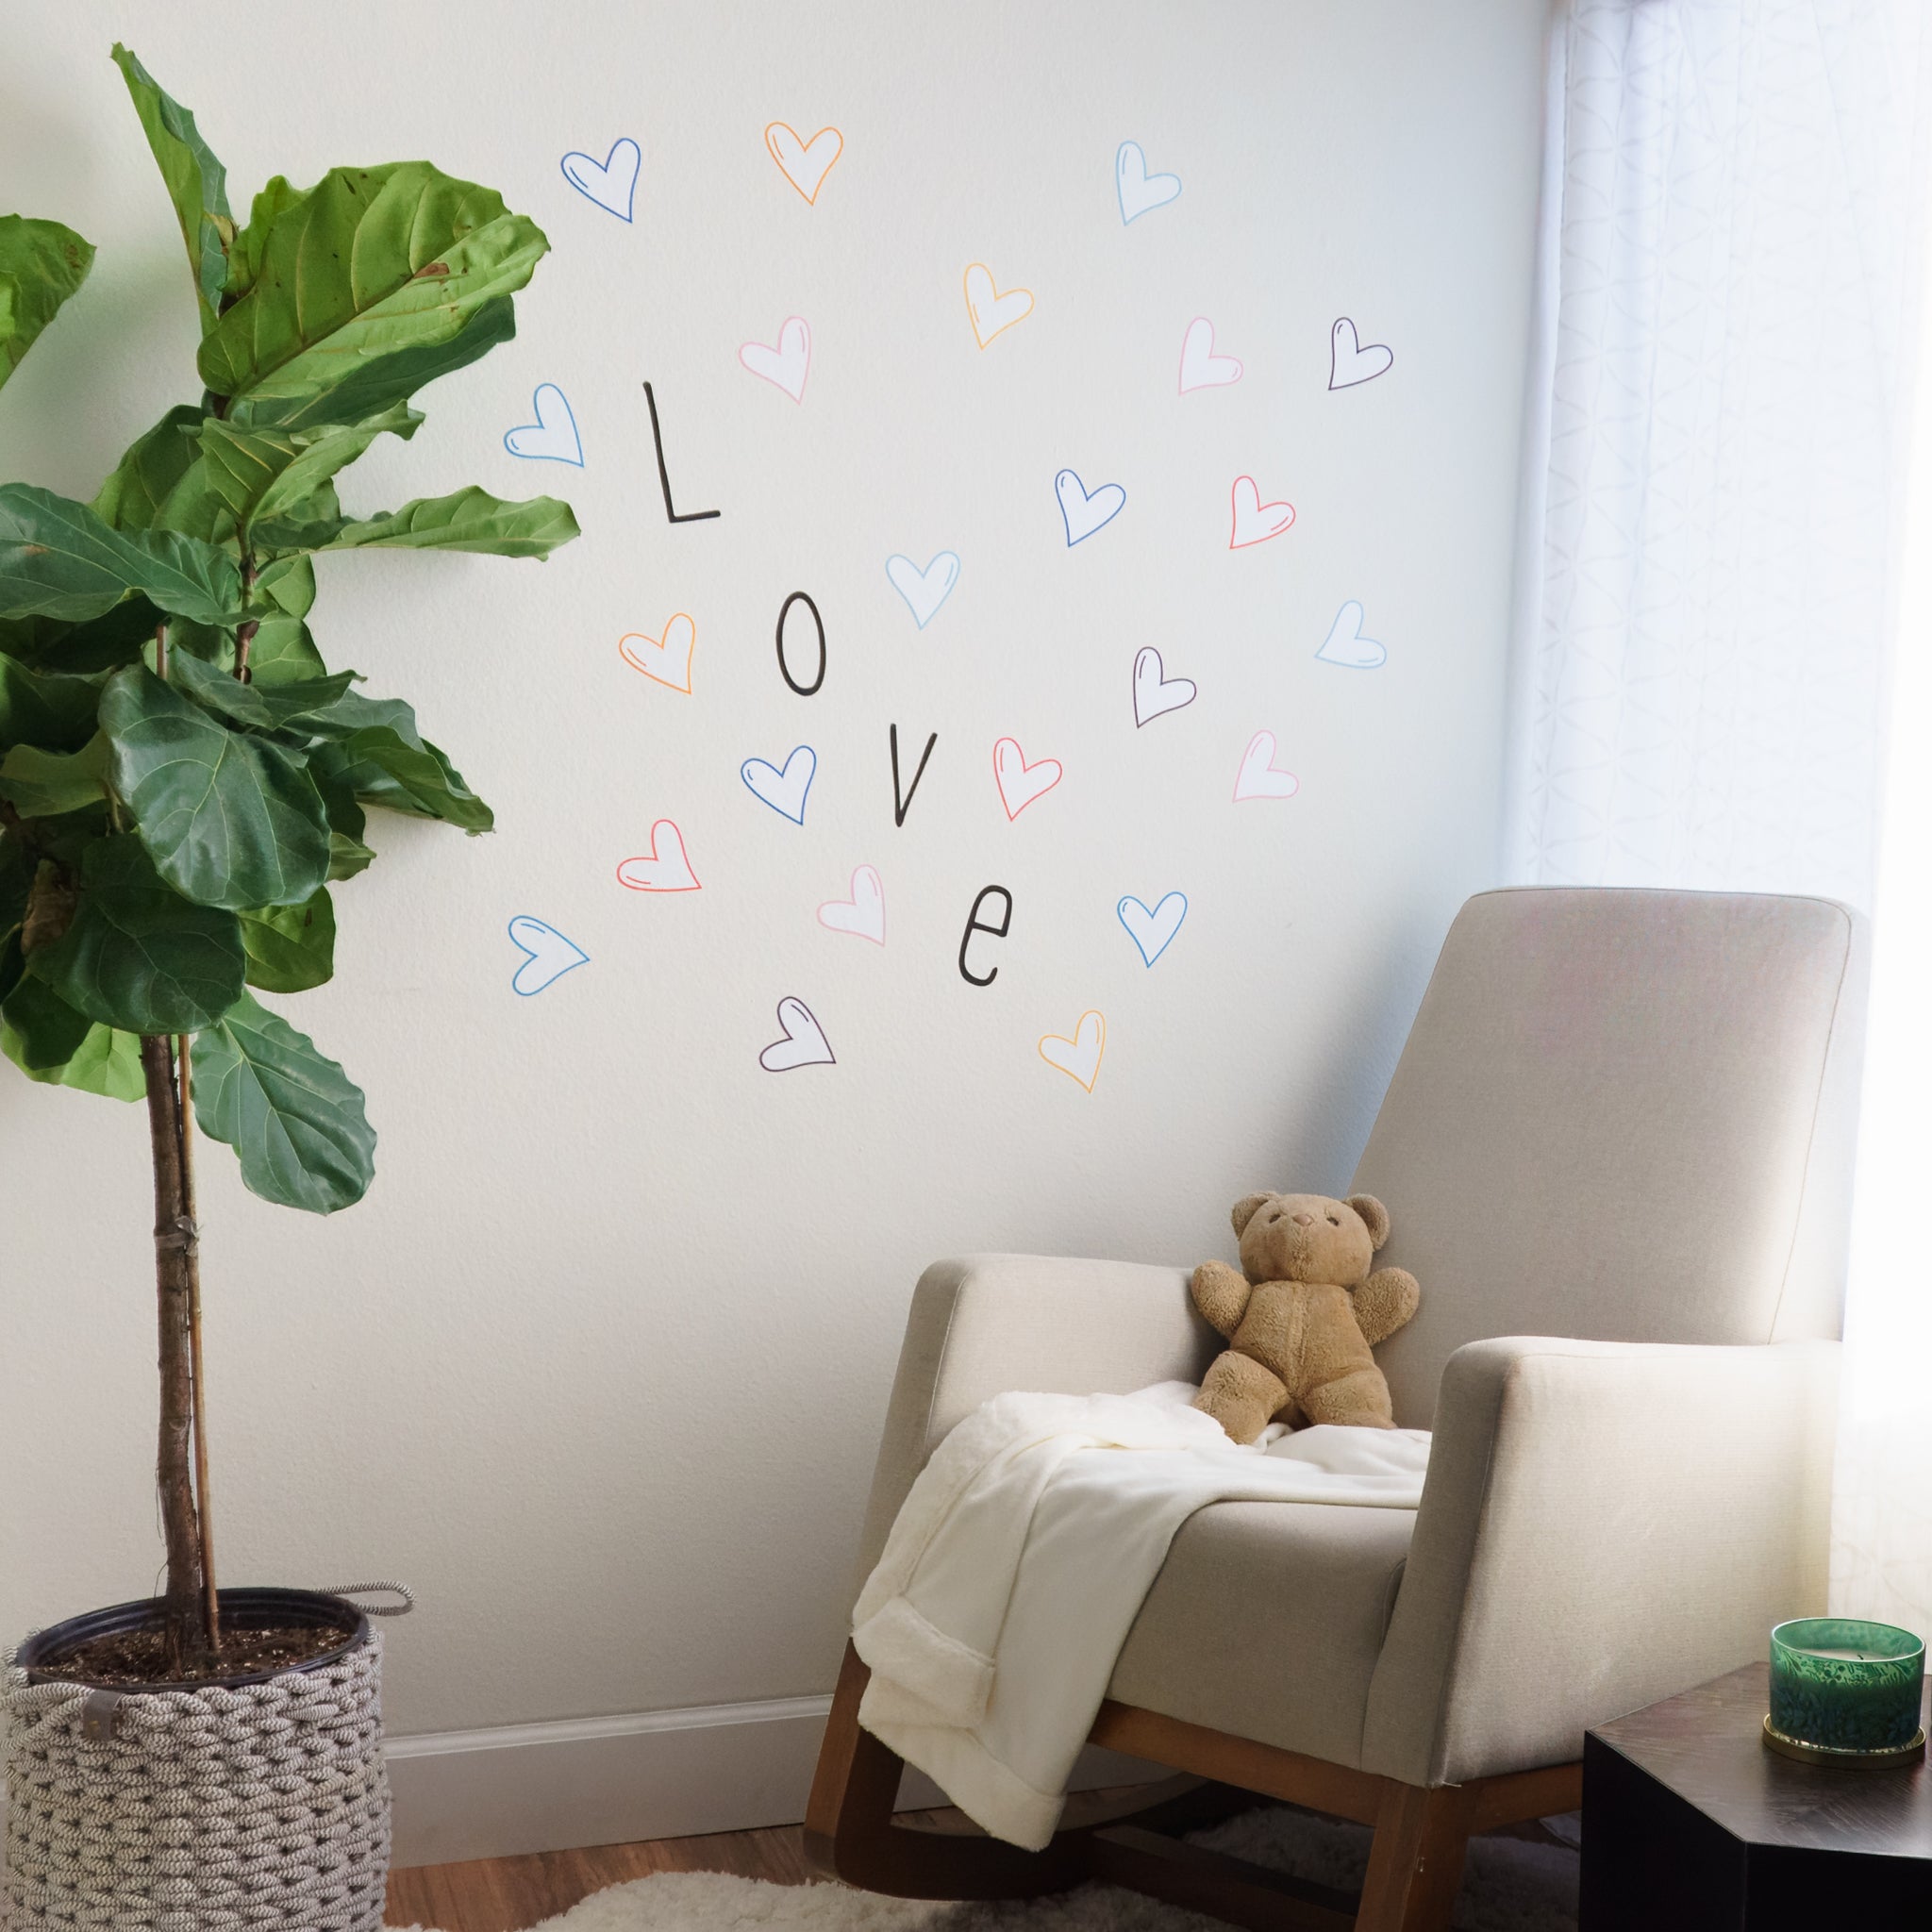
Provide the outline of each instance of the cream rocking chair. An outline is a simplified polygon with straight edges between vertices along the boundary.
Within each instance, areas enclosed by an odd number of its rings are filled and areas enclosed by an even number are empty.
[[[1043,1853],[892,1824],[902,1762],[856,1723],[867,1670],[848,1647],[807,1814],[807,1855],[821,1872],[875,1892],[957,1898],[1036,1894],[1102,1876],[1253,1928],[1442,1932],[1472,1834],[1578,1806],[1584,1729],[1762,1655],[1772,1622],[1823,1609],[1840,1296],[1860,1035],[1862,947],[1853,915],[1822,899],[1612,890],[1530,889],[1480,894],[1455,920],[1352,1183],[1391,1204],[1395,1232],[1381,1259],[1410,1267],[1424,1288],[1419,1316],[1380,1351],[1399,1424],[1435,1431],[1418,1510],[1258,1503],[1215,1504],[1183,1525],[1120,1654],[1092,1740],[1213,1782],[1168,1804],[1058,1836]],[[993,1254],[935,1264],[915,1291],[873,1489],[862,1558],[869,1568],[924,1457],[974,1406],[1006,1389],[1091,1393],[1198,1375],[1221,1342],[1191,1311],[1185,1269]],[[1371,1866],[1358,1900],[1182,1844],[1172,1835],[1227,1808],[1230,1787],[1372,1824]],[[1231,1191],[1293,1177],[1231,1174]]]

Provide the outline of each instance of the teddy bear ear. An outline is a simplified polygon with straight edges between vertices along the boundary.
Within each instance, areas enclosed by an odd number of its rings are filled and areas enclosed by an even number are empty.
[[[1258,1209],[1274,1197],[1268,1192],[1257,1192],[1244,1197],[1235,1205],[1231,1212],[1231,1220],[1234,1230],[1238,1238],[1243,1234],[1246,1226]]]
[[[1391,1224],[1388,1210],[1378,1199],[1368,1193],[1348,1196],[1346,1204],[1359,1215],[1367,1227],[1371,1240],[1372,1251],[1378,1251],[1385,1243],[1389,1235]]]

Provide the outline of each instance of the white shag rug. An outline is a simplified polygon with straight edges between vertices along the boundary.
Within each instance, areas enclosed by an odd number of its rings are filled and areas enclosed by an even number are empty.
[[[545,1924],[546,1932],[1227,1932],[1221,1924],[1118,1888],[1092,1886],[1038,1900],[987,1904],[947,1904],[891,1899],[828,1884],[791,1887],[720,1874],[662,1874],[606,1890]],[[1453,1921],[1457,1932],[1576,1932],[1579,1857],[1575,1851],[1513,1838],[1489,1837],[1471,1841],[1464,1885]],[[1355,1890],[1366,1871],[1368,1829],[1269,1807],[1192,1835],[1192,1841],[1321,1883]]]

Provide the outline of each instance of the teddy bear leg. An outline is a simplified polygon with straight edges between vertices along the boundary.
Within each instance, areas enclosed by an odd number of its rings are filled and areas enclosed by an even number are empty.
[[[1302,1393],[1299,1404],[1312,1424],[1323,1424],[1393,1428],[1392,1407],[1386,1380],[1378,1367],[1360,1368]]]
[[[1192,1406],[1217,1419],[1232,1441],[1244,1444],[1254,1442],[1289,1396],[1286,1383],[1257,1360],[1232,1350],[1224,1351],[1209,1368]]]

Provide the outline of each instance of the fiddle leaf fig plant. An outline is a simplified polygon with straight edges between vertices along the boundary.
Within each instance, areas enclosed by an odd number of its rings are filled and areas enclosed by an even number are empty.
[[[329,669],[313,630],[317,555],[375,548],[442,549],[541,559],[579,534],[569,506],[546,497],[508,503],[473,485],[367,517],[344,513],[336,480],[382,436],[408,441],[425,419],[410,398],[514,335],[512,302],[549,244],[494,192],[415,160],[333,169],[307,190],[273,176],[239,223],[227,200],[225,171],[188,111],[118,44],[113,51],[180,226],[201,332],[192,402],[179,403],[136,438],[88,504],[22,480],[0,483],[0,1052],[30,1079],[147,1105],[155,1179],[162,1393],[158,1475],[168,1561],[164,1611],[172,1663],[185,1679],[219,1669],[221,1639],[208,1488],[192,1129],[232,1146],[245,1185],[269,1201],[325,1214],[354,1204],[371,1185],[375,1141],[359,1091],[337,1063],[263,1001],[321,986],[334,973],[334,888],[372,863],[366,813],[381,809],[488,832],[492,813],[399,698],[364,692],[359,672]],[[0,216],[0,385],[86,280],[94,250],[58,222]]]

